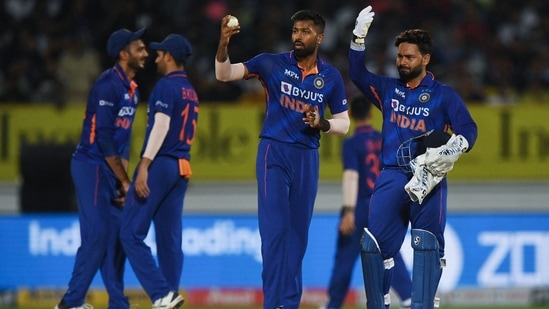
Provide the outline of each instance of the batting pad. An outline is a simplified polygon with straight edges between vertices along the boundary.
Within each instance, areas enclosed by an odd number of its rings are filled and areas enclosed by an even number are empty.
[[[384,290],[385,270],[391,270],[394,266],[394,261],[392,258],[384,261],[377,243],[374,237],[366,227],[365,227],[361,241],[361,254],[362,270],[367,301],[367,309],[385,309],[390,303],[389,293],[385,295]]]
[[[411,233],[412,239],[412,248],[414,249],[412,287],[412,309],[433,309],[435,306],[435,297],[442,271],[442,262],[439,256],[439,245],[435,235],[428,231],[419,229],[412,229]]]

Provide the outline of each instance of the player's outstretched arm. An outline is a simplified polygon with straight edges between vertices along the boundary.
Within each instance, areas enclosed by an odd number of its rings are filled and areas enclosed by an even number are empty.
[[[222,18],[221,23],[220,37],[216,56],[216,60],[220,62],[225,62],[228,58],[228,45],[232,36],[240,32],[240,25],[233,26],[229,27],[228,23],[232,15],[227,15]]]
[[[230,26],[229,23],[231,20],[232,15],[228,15],[222,18],[220,37],[215,62],[215,68],[216,78],[220,81],[224,81],[224,82],[243,79],[247,75],[246,68],[242,63],[232,64],[231,65],[228,53],[228,46],[232,36],[240,32],[240,25],[238,24]]]

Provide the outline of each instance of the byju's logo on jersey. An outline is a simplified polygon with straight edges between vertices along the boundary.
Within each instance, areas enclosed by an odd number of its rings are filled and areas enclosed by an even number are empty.
[[[118,116],[121,117],[128,116],[132,116],[135,112],[135,108],[131,107],[123,106],[119,111]]]
[[[289,96],[299,99],[321,103],[323,102],[323,94],[308,90],[302,89],[295,87],[291,84],[283,81],[281,81],[281,92]]]
[[[390,121],[398,125],[399,127],[421,132],[426,132],[425,117],[429,117],[430,111],[428,107],[414,106],[406,106],[405,104],[401,104],[398,99],[391,99],[391,107],[393,111],[391,114]]]
[[[402,104],[396,99],[392,99],[391,102],[391,107],[396,113],[403,114],[409,116],[421,116],[425,117],[429,116],[430,111],[428,107],[411,106],[407,106],[403,104]]]
[[[292,95],[291,94],[292,85],[286,82],[281,81],[281,92],[288,95]]]

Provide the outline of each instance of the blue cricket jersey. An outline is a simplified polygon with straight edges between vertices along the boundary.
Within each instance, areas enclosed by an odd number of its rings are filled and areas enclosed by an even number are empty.
[[[447,132],[449,130],[466,138],[469,143],[469,151],[473,146],[477,137],[477,126],[470,114],[464,102],[456,91],[450,87],[435,80],[433,74],[429,72],[417,87],[409,88],[404,81],[396,78],[375,75],[367,70],[364,61],[364,51],[355,50],[351,48],[349,52],[350,77],[353,82],[382,113],[383,121],[382,131],[383,137],[381,158],[383,165],[387,167],[393,167],[398,166],[396,157],[398,147],[407,140],[431,130]]]
[[[356,127],[353,135],[344,140],[342,150],[342,154],[343,170],[353,170],[357,172],[359,176],[358,183],[359,188],[357,200],[368,200],[373,191],[375,181],[381,170],[381,165],[379,156],[381,149],[381,133],[370,125]]]
[[[286,143],[299,144],[315,149],[319,147],[320,130],[312,128],[303,122],[305,104],[311,104],[323,118],[327,106],[333,115],[348,110],[343,80],[339,71],[321,59],[317,59],[318,73],[305,75],[299,67],[292,51],[276,54],[270,54],[264,53],[257,56],[244,63],[248,70],[249,74],[248,78],[257,77],[261,82],[265,90],[266,100],[266,113],[260,136],[262,138],[267,138]]]
[[[107,165],[104,157],[117,155],[127,160],[129,159],[130,136],[136,110],[140,98],[136,83],[128,80],[121,66],[117,64],[112,68],[104,71],[93,84],[89,94],[83,121],[83,127],[80,141],[73,155],[73,158],[91,163]]]
[[[195,135],[198,117],[199,105],[198,96],[193,87],[187,79],[187,75],[185,71],[175,71],[166,75],[159,80],[155,86],[149,99],[148,110],[148,120],[144,143],[141,155],[144,152],[154,123],[154,113],[159,112],[164,113],[170,117],[170,126],[167,134],[156,156],[168,156],[190,160],[190,149]]]

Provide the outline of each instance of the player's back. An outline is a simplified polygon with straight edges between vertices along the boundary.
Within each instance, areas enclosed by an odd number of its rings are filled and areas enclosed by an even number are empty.
[[[343,161],[344,169],[352,169],[357,171],[359,175],[359,184],[358,199],[368,199],[372,193],[375,181],[380,172],[382,167],[379,155],[381,150],[381,133],[369,125],[356,127],[354,134],[344,141],[343,150]]]
[[[159,80],[152,93],[149,104],[148,126],[146,133],[146,139],[148,139],[154,118],[154,112],[161,112],[167,114],[170,118],[170,126],[166,137],[157,155],[164,155],[173,157],[190,159],[190,148],[193,142],[198,121],[199,101],[197,94],[194,88],[187,79],[187,74],[183,71],[178,71],[168,74]]]

